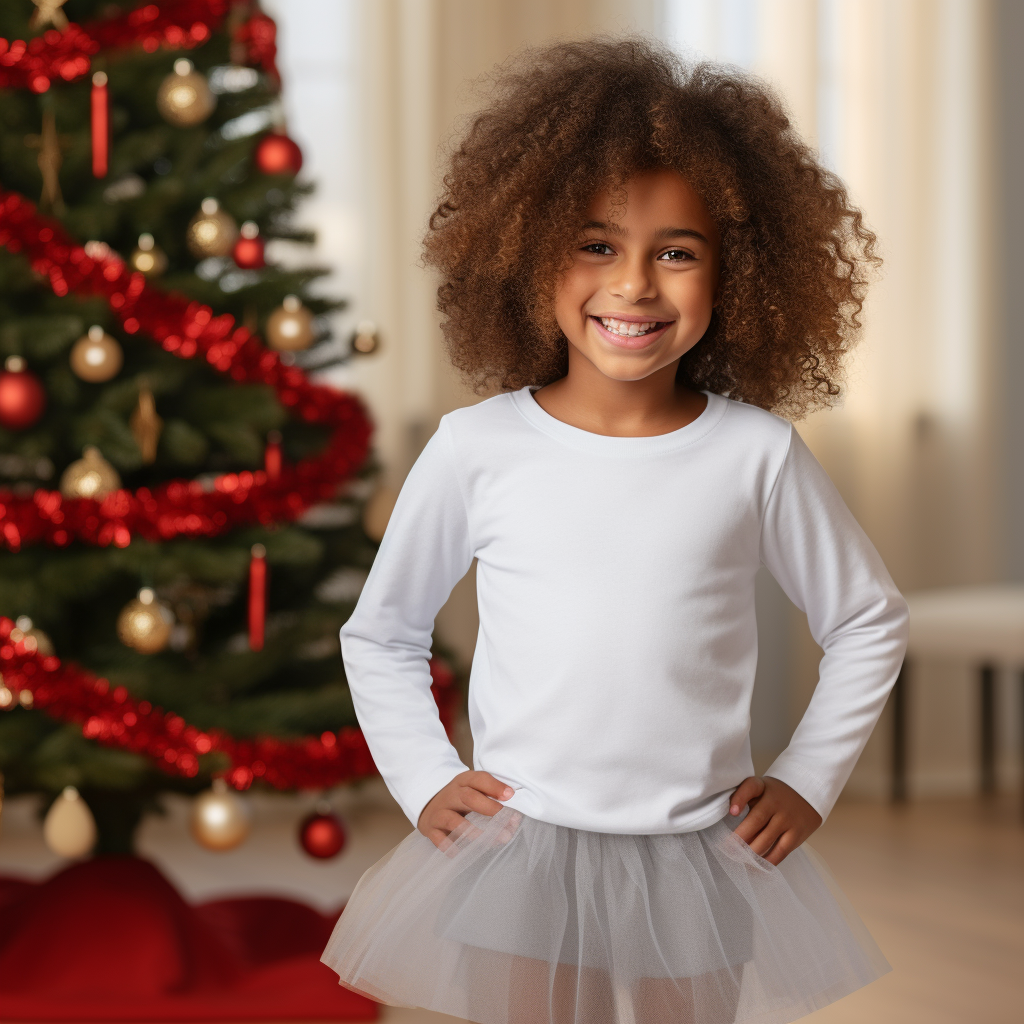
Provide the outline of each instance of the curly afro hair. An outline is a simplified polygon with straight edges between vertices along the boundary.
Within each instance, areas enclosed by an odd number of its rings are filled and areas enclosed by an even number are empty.
[[[475,116],[451,156],[441,195],[424,240],[425,262],[441,272],[438,300],[449,357],[477,393],[545,385],[568,373],[568,343],[554,319],[553,300],[559,276],[570,263],[587,207],[598,192],[620,188],[635,173],[665,167],[677,170],[701,196],[721,231],[720,297],[705,335],[680,361],[679,380],[795,419],[839,396],[843,358],[856,337],[866,284],[876,263],[875,239],[839,178],[823,167],[794,130],[779,100],[762,82],[737,70],[704,63],[689,65],[649,39],[568,41],[523,53],[499,70],[492,103]]]

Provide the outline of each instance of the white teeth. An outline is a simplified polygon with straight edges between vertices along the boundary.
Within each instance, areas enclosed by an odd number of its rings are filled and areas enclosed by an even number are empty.
[[[609,331],[621,336],[634,337],[644,335],[658,326],[658,321],[636,322],[624,321],[613,318],[600,318],[602,325]]]

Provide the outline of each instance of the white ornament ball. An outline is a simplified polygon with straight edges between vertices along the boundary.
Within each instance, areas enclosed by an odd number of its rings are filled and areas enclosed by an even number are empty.
[[[95,820],[88,806],[74,786],[67,786],[53,803],[45,817],[43,827],[45,843],[52,852],[64,857],[75,858],[88,854],[95,845],[97,834]]]

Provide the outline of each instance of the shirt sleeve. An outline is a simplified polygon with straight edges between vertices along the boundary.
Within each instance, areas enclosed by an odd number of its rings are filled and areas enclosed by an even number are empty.
[[[806,613],[811,634],[823,651],[817,686],[790,743],[765,774],[784,781],[805,798],[824,819],[831,810],[858,759],[880,715],[904,658],[908,635],[909,611],[879,556],[825,472],[796,431],[792,429],[790,447],[770,495],[762,523],[761,559],[791,600]]]
[[[455,776],[468,769],[445,734],[431,690],[429,663],[434,618],[456,583],[469,570],[472,560],[467,514],[455,468],[449,425],[443,420],[412,467],[398,497],[377,554],[352,616],[340,630],[341,649],[356,714],[376,765],[390,791],[415,827],[426,803]]]

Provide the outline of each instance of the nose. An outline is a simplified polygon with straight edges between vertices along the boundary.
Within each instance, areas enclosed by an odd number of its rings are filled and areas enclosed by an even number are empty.
[[[636,303],[641,300],[655,298],[657,293],[655,279],[643,255],[637,254],[629,258],[616,262],[607,286],[611,294],[630,303]]]

